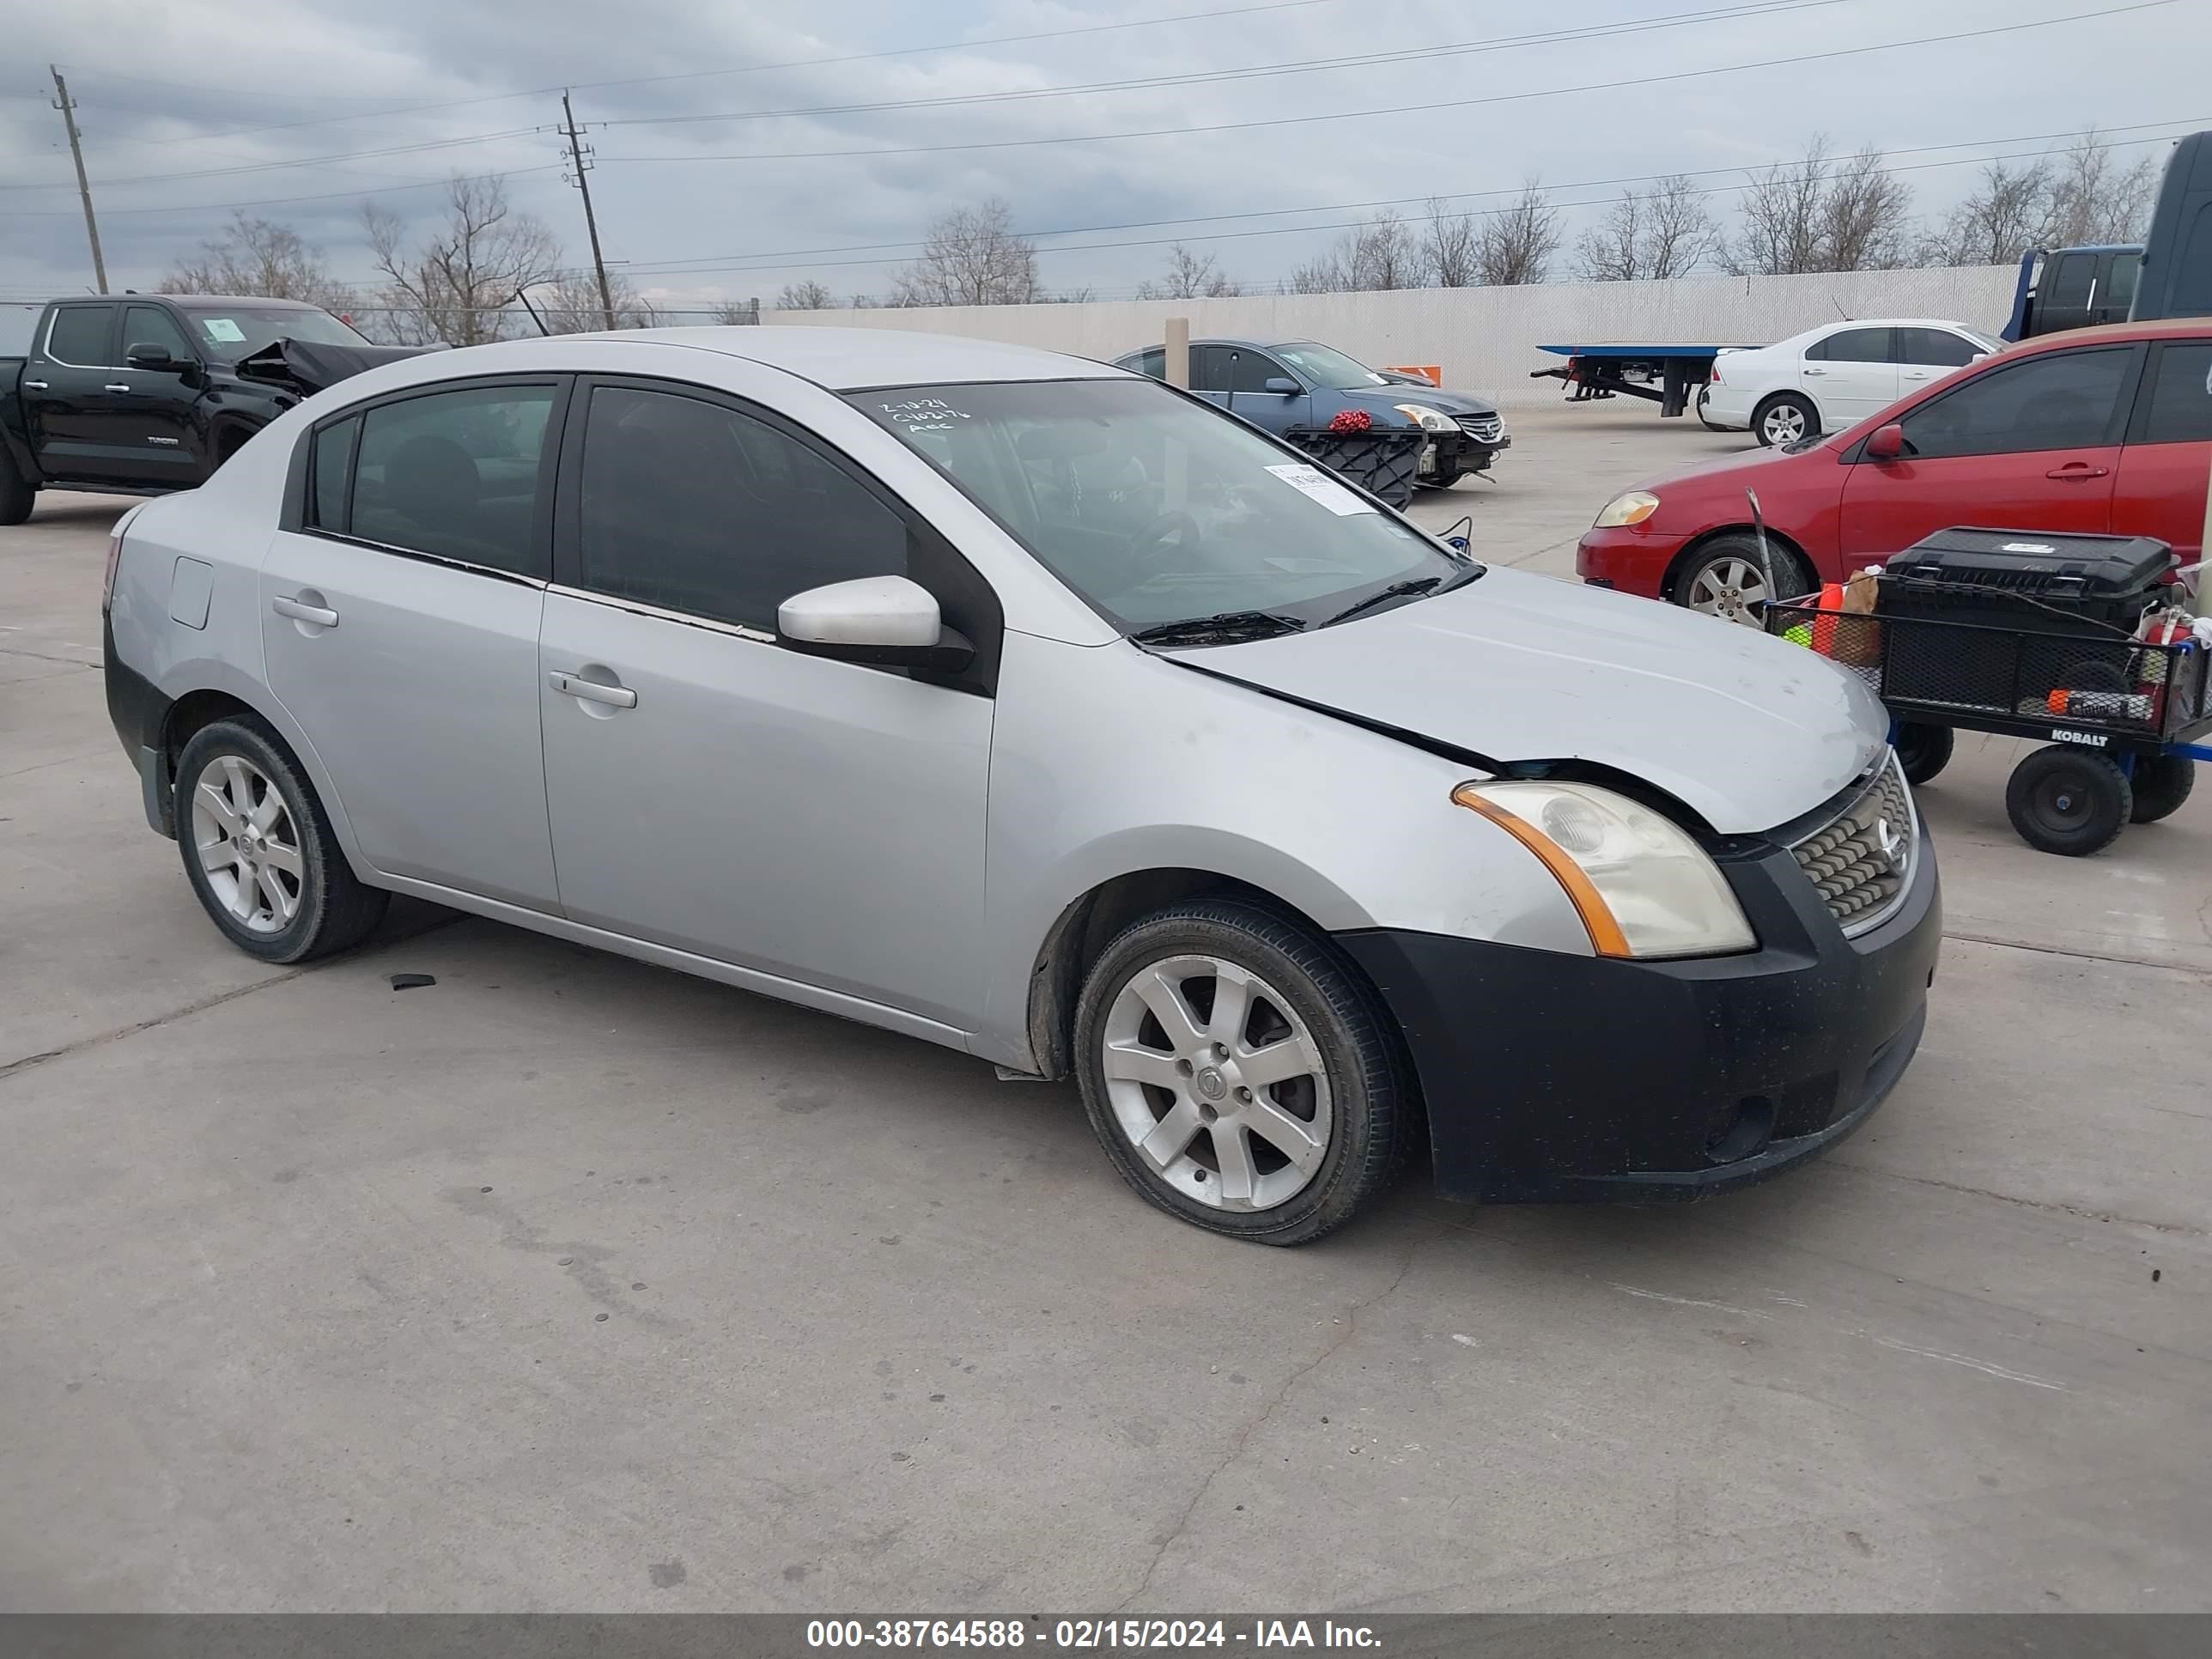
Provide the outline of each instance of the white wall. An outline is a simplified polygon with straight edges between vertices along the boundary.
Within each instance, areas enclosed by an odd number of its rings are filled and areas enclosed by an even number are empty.
[[[1559,381],[1530,380],[1529,372],[1562,361],[1536,349],[1540,344],[1611,342],[1764,344],[1840,316],[1923,316],[1957,320],[1996,332],[2009,313],[2017,268],[1997,266],[1856,272],[1803,276],[1692,277],[1657,282],[1585,283],[1181,301],[763,313],[763,322],[954,332],[1108,360],[1162,339],[1166,317],[1188,315],[1194,337],[1322,340],[1371,365],[1441,364],[1445,386],[1490,392],[1508,406],[1553,402],[1564,394]]]

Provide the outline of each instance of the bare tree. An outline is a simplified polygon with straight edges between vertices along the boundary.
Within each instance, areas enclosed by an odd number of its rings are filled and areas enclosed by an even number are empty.
[[[1420,236],[1419,256],[1426,281],[1437,286],[1452,288],[1474,285],[1478,279],[1477,252],[1478,234],[1473,214],[1451,211],[1444,198],[1431,198],[1425,204],[1425,223]]]
[[[519,291],[552,281],[562,267],[559,246],[542,221],[509,206],[501,177],[453,178],[448,185],[446,218],[410,248],[406,222],[372,203],[363,213],[374,262],[387,281],[379,295],[386,330],[402,343],[477,344],[512,331],[514,319],[506,309]]]
[[[799,283],[785,284],[776,298],[775,308],[781,311],[815,311],[834,308],[836,304],[836,297],[827,285],[816,279],[808,279]]]
[[[198,257],[181,260],[159,283],[159,291],[301,300],[341,313],[358,303],[353,290],[331,276],[319,254],[291,228],[235,211],[222,234],[203,242]]]
[[[1721,236],[1700,192],[1687,175],[1672,175],[1656,180],[1646,191],[1625,191],[1599,226],[1582,237],[1577,255],[1579,272],[1589,281],[1622,281],[1669,278],[1686,274],[1717,253]]]
[[[1741,200],[1739,231],[1725,249],[1728,270],[1735,274],[1798,274],[1826,269],[1822,244],[1822,203],[1826,194],[1830,167],[1827,137],[1816,133],[1809,141],[1802,160],[1754,171]]]
[[[1340,238],[1329,249],[1294,270],[1287,283],[1291,292],[1309,293],[1387,290],[1421,286],[1427,258],[1407,223],[1392,209],[1378,210],[1369,221]]]
[[[1332,247],[1297,267],[1279,285],[1279,291],[1298,294],[1316,294],[1348,291],[1352,285],[1340,248]]]
[[[2039,159],[2014,167],[2002,161],[1990,162],[1983,170],[1976,187],[1923,243],[1922,254],[1924,263],[1953,265],[1992,264],[2015,263],[2027,249],[2051,242],[2053,169],[2047,160]]]
[[[713,319],[716,324],[726,325],[754,325],[759,323],[760,302],[756,295],[744,301],[725,301],[713,307]]]
[[[530,291],[528,298],[550,333],[559,335],[603,331],[605,326],[605,311],[595,277],[587,272],[570,272]],[[659,327],[666,319],[659,308],[641,298],[628,278],[617,272],[610,272],[609,289],[618,329]]]
[[[1135,295],[1139,300],[1185,299],[1201,297],[1229,297],[1243,294],[1242,286],[1220,270],[1213,255],[1199,255],[1179,242],[1170,248],[1167,274],[1158,283],[1147,279],[1139,283]]]
[[[1867,146],[1836,166],[1820,197],[1816,220],[1820,268],[1830,271],[1892,269],[1908,262],[1912,202],[1911,190],[1883,166],[1885,158],[1881,151]]]
[[[2064,246],[2112,244],[2142,240],[2147,233],[2159,172],[2153,156],[2146,155],[2122,171],[2111,155],[2111,144],[2098,130],[2091,129],[2052,161],[2049,232],[2055,244]]]
[[[897,306],[964,306],[1032,303],[1045,298],[1038,276],[1034,245],[1011,230],[1011,207],[1004,199],[994,198],[977,206],[950,210],[932,222],[918,258],[895,275],[891,304]]]
[[[1476,266],[1481,281],[1487,285],[1509,286],[1543,282],[1563,240],[1559,214],[1538,181],[1531,177],[1513,204],[1488,215],[1477,236]]]

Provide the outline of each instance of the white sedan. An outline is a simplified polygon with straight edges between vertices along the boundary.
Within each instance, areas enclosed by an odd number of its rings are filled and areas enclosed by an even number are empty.
[[[1722,353],[1698,406],[1700,418],[1715,429],[1750,429],[1762,446],[1784,446],[1850,426],[1950,371],[2002,349],[2001,341],[1965,325],[1940,319],[1909,319],[1844,321],[1821,325],[1764,348]]]

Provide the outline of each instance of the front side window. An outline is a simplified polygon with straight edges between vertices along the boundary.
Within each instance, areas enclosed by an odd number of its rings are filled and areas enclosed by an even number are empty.
[[[1139,361],[1139,372],[1157,380],[1164,380],[1164,347],[1147,349],[1141,353]]]
[[[908,528],[898,514],[839,466],[777,427],[714,403],[673,392],[603,386],[592,389],[586,417],[578,531],[580,580],[591,590],[710,619],[773,632],[780,604],[800,592],[831,582],[908,572]]]
[[[423,395],[370,408],[363,417],[354,477],[349,533],[362,539],[514,573],[543,577],[547,573],[538,533],[539,493],[545,479],[545,434],[556,391],[552,386],[472,387]]]
[[[2142,255],[2138,252],[2129,252],[2113,256],[2108,285],[2104,298],[2104,305],[2124,314],[2132,306],[2139,277]]]
[[[198,353],[167,312],[160,307],[131,305],[125,310],[123,343],[125,356],[141,344],[156,345],[167,350],[173,359],[185,362],[196,362]]]
[[[2168,343],[2163,348],[2149,387],[2148,412],[2142,441],[2151,443],[2212,441],[2212,343]]]
[[[1942,329],[1909,327],[1899,330],[1899,361],[1909,365],[1946,368],[1963,366],[1993,349]]]
[[[48,335],[47,355],[55,362],[71,367],[109,367],[110,337],[117,308],[111,305],[65,307],[56,313]]]
[[[1250,349],[1239,349],[1231,366],[1231,389],[1239,392],[1264,392],[1267,380],[1291,378],[1284,368],[1264,354]]]
[[[1928,459],[2088,447],[2104,443],[2133,354],[2132,347],[2116,347],[2047,353],[1990,369],[1905,416],[1901,423],[1911,453]]]
[[[1063,582],[1127,633],[1225,612],[1262,611],[1311,626],[1398,581],[1455,585],[1474,571],[1416,531],[1243,423],[1145,381],[1111,380],[903,387],[848,393],[848,401],[921,454],[994,517]]]
[[[1844,330],[1809,347],[1804,355],[1808,360],[1840,362],[1886,363],[1892,361],[1892,331],[1884,327]]]
[[[2084,307],[2088,304],[2096,263],[2095,256],[2083,252],[2063,254],[2057,262],[2045,303],[2051,307],[2069,309]]]

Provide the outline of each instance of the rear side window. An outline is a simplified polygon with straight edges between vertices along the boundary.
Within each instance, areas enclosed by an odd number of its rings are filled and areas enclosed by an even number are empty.
[[[538,500],[544,477],[545,436],[556,393],[552,386],[473,387],[425,395],[372,408],[362,416],[353,484],[349,532],[365,540],[519,574],[543,577],[550,574],[538,541]]]
[[[1898,331],[1900,362],[1911,365],[1933,367],[1959,367],[1971,362],[1980,353],[1980,347],[1946,330],[1908,327]]]
[[[1190,390],[1226,392],[1230,388],[1229,348],[1210,345],[1190,348]]]
[[[317,526],[343,534],[347,529],[347,496],[354,470],[355,451],[362,420],[357,415],[322,428],[315,434],[312,465],[311,521]]]
[[[2104,443],[2135,351],[2130,346],[2047,353],[1993,368],[1907,415],[1901,423],[1913,454],[1924,459],[2095,446]]]
[[[1867,363],[1885,363],[1892,361],[1892,331],[1885,327],[1844,330],[1808,348],[1805,354],[1808,360]]]
[[[2141,441],[2150,443],[2212,441],[2212,343],[2167,343],[2161,352],[2148,388],[2148,406]]]
[[[591,392],[585,431],[577,531],[580,580],[594,591],[709,619],[773,632],[781,602],[813,586],[855,578],[908,574],[908,530],[902,519],[840,467],[781,428],[717,404],[672,392],[602,385]]]
[[[58,362],[73,366],[110,367],[110,337],[117,307],[111,306],[67,307],[57,312],[51,326],[47,347],[48,356]]]

